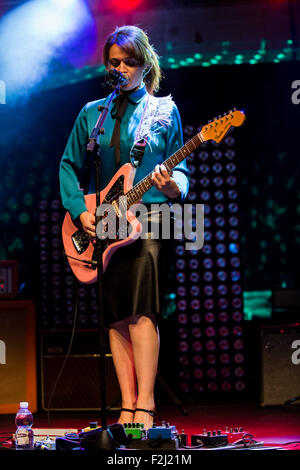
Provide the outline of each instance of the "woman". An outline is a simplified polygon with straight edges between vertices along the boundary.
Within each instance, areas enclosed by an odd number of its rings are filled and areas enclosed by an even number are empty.
[[[141,161],[136,171],[134,184],[152,172],[153,187],[141,198],[144,204],[171,202],[184,199],[188,191],[188,171],[185,161],[178,165],[170,176],[162,162],[183,145],[180,115],[171,97],[150,99],[159,88],[161,73],[156,53],[144,31],[135,26],[122,26],[108,36],[103,51],[103,60],[108,72],[114,68],[122,73],[127,81],[113,101],[113,106],[104,123],[105,134],[100,137],[101,174],[101,190],[105,188],[120,165],[130,162],[130,156],[137,138],[138,129],[144,124],[150,102],[156,106],[155,116],[148,127],[145,137],[146,147]],[[103,279],[104,289],[105,321],[108,327],[110,347],[122,396],[122,406],[119,423],[131,422],[144,423],[145,430],[152,426],[155,413],[154,389],[159,353],[159,340],[158,320],[164,296],[164,291],[169,265],[170,244],[168,240],[151,239],[145,237],[124,248],[117,250],[110,262]],[[98,106],[107,104],[109,97],[87,104],[79,114],[63,155],[60,168],[60,185],[63,204],[74,220],[78,219],[90,237],[95,237],[95,215],[87,211],[82,190],[82,172],[85,165],[85,150],[88,138],[99,116]],[[88,193],[95,193],[94,175],[91,171]],[[149,210],[149,219],[161,223],[157,215]]]

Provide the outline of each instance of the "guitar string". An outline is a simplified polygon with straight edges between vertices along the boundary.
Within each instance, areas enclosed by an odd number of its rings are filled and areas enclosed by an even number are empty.
[[[188,156],[184,154],[186,146],[189,153],[188,155],[194,150],[204,141],[200,136],[200,132],[191,139],[182,147],[175,152],[172,156],[166,159],[174,164],[173,160],[177,160],[178,155],[176,154],[181,154],[181,158],[177,163],[177,164]],[[128,202],[128,195],[130,198],[130,193],[138,192],[138,189],[134,189],[140,187],[144,190],[143,186],[146,182],[150,175],[145,176],[135,187],[130,189],[127,193],[122,193],[121,189],[114,197],[113,200],[120,207],[120,197],[125,196]],[[106,217],[107,226],[115,219],[115,214],[110,211]],[[136,199],[133,203],[131,203],[128,208],[128,204],[124,205],[125,202],[122,198],[122,205],[121,209],[122,209],[126,212],[133,204],[140,199]],[[194,141],[196,137],[200,140],[200,144],[195,145]],[[194,149],[191,150],[188,145],[191,143],[194,145]],[[167,167],[167,171],[170,172],[170,171]],[[103,216],[102,219],[103,221]]]

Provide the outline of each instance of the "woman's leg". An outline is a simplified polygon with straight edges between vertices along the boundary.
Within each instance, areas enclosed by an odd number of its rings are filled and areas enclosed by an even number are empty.
[[[111,352],[121,392],[122,400],[122,407],[135,410],[136,404],[136,379],[133,354],[131,342],[128,326],[128,319],[111,324],[109,327],[109,339]],[[134,414],[128,412],[122,411],[118,423],[132,422],[134,418]]]
[[[154,393],[154,389],[157,371],[160,341],[158,328],[155,319],[155,315],[144,316],[144,315],[131,317],[128,327],[132,346],[138,390],[138,394],[136,407],[150,410],[154,410],[155,406]],[[153,419],[148,413],[137,411],[135,414],[134,422],[144,423],[146,429],[152,426]]]
[[[154,392],[155,381],[156,377],[159,353],[159,332],[155,320],[155,315],[144,316],[143,315],[129,317],[122,321],[114,323],[109,326],[109,337],[112,356],[122,395],[122,407],[131,409],[140,408],[151,410],[155,409]],[[134,422],[144,423],[146,430],[153,424],[153,418],[147,413],[139,411],[135,413]],[[133,415],[127,412],[122,412],[119,421],[120,423],[131,422],[133,419]],[[136,400],[136,379],[138,388],[138,396]]]

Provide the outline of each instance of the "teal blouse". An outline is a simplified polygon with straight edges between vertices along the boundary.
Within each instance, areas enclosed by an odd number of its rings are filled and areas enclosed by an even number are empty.
[[[70,212],[71,217],[75,219],[86,210],[83,191],[80,186],[82,179],[82,173],[87,156],[85,151],[88,139],[99,117],[98,105],[105,105],[110,96],[96,101],[87,103],[80,112],[68,140],[67,145],[61,160],[59,174],[61,195],[64,208]],[[137,169],[134,181],[134,185],[153,171],[156,165],[161,163],[174,153],[183,145],[183,141],[181,121],[177,107],[174,102],[171,112],[171,124],[167,126],[154,123],[151,129],[150,145],[147,144],[141,165]],[[120,153],[121,165],[130,162],[130,151],[134,142],[135,135],[141,119],[146,102],[147,92],[144,85],[129,96],[127,106],[120,125]],[[115,97],[106,118],[104,125],[105,133],[99,137],[101,162],[100,171],[101,190],[105,188],[116,172],[114,148],[109,146],[116,119],[113,118],[117,97]],[[189,187],[189,174],[186,161],[183,161],[173,169],[173,177],[181,192],[181,200],[185,200]],[[168,197],[153,186],[142,198],[142,203],[162,203],[168,201]],[[95,193],[94,163],[90,162],[90,180],[88,193]]]

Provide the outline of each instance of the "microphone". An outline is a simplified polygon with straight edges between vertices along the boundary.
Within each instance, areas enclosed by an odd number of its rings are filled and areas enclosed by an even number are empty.
[[[114,87],[118,85],[125,86],[128,84],[129,80],[128,78],[124,76],[121,72],[115,69],[111,69],[109,72],[109,84]]]

